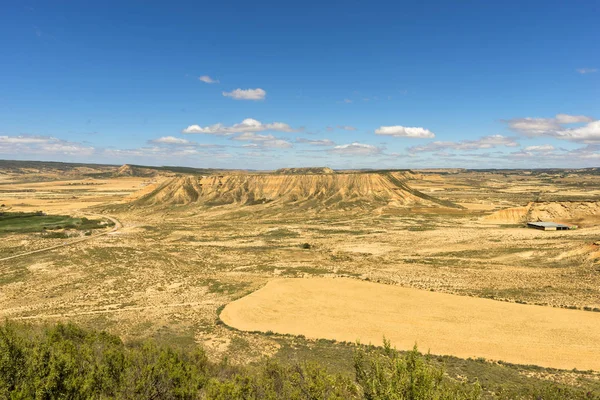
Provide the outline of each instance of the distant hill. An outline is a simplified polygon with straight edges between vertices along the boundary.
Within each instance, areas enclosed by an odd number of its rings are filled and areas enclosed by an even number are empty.
[[[130,177],[152,177],[157,175],[157,171],[149,168],[134,166],[126,164],[118,168],[114,175],[114,176],[121,177],[127,176]]]
[[[75,163],[52,162],[48,161],[32,161],[10,160],[0,160],[0,170],[16,173],[21,172],[29,172],[33,171],[42,172],[50,172],[63,171],[61,172],[76,170],[101,171],[106,171],[115,168],[115,165],[101,164]]]
[[[58,179],[67,179],[98,178],[111,176],[116,167],[112,165],[100,164],[68,163],[57,162],[35,161],[5,160],[0,160],[0,174],[11,174],[19,177],[19,181],[50,181]]]

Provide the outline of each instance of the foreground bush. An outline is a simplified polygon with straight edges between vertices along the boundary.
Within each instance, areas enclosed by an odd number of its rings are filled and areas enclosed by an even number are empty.
[[[477,399],[481,397],[481,389],[477,383],[463,383],[449,378],[415,349],[405,354],[397,352],[386,341],[383,349],[370,346],[358,346],[355,355],[355,379],[328,373],[320,364],[309,363],[294,365],[284,365],[268,359],[256,366],[236,368],[225,363],[211,363],[201,349],[182,350],[148,341],[141,345],[127,346],[117,337],[106,333],[86,330],[71,324],[60,324],[42,328],[6,322],[0,326],[0,399],[294,399]],[[557,398],[578,398],[567,392],[549,392],[526,398],[552,399]]]
[[[365,399],[387,399],[394,400],[409,399],[413,400],[440,399],[461,399],[468,400],[481,398],[481,389],[478,383],[470,384],[456,382],[445,377],[442,369],[434,367],[426,363],[424,357],[418,352],[416,347],[405,355],[391,348],[390,342],[384,339],[384,351],[373,350],[369,352],[359,349],[355,355],[355,363],[356,381],[362,389]]]

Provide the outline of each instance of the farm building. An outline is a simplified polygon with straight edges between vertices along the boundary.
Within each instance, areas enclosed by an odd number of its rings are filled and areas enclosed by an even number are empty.
[[[550,231],[549,230],[555,231],[553,230],[569,230],[570,228],[569,226],[561,224],[550,222],[528,222],[527,225],[530,229],[531,228]]]

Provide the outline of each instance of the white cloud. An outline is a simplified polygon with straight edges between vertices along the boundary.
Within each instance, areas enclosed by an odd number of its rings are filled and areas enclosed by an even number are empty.
[[[281,149],[294,147],[288,140],[279,139],[272,135],[266,135],[258,134],[250,132],[246,132],[231,138],[231,140],[242,141],[248,141],[252,142],[257,145],[251,147],[271,148],[279,148]],[[249,147],[251,146],[242,146],[245,147]]]
[[[338,125],[335,127],[331,126],[327,126],[325,129],[329,132],[333,132],[336,128],[341,130],[352,131],[356,131],[357,129],[357,128],[353,126],[342,125]]]
[[[538,145],[528,146],[523,149],[523,151],[528,152],[546,152],[555,150],[555,147],[551,145],[547,144],[543,145]]]
[[[292,128],[287,124],[279,122],[276,122],[264,124],[252,118],[248,118],[239,123],[232,126],[226,126],[220,123],[205,127],[202,127],[198,125],[191,125],[184,129],[181,133],[192,134],[204,134],[223,135],[246,132],[260,132],[267,131],[290,132],[294,132],[298,130]]]
[[[395,137],[422,138],[434,138],[435,134],[427,129],[420,127],[404,127],[399,125],[397,126],[382,126],[375,130],[375,134],[380,135],[385,135]]]
[[[95,148],[93,147],[52,137],[44,136],[33,136],[22,135],[18,136],[0,136],[0,154],[17,155],[62,155],[89,156],[95,153]]]
[[[509,153],[511,157],[520,158],[532,158],[540,156],[548,157],[553,158],[559,154],[555,152],[555,147],[549,144],[542,145],[534,145],[525,147],[521,151]]]
[[[242,154],[245,156],[251,157],[262,158],[270,157],[270,154],[261,152],[259,151],[252,151]]]
[[[510,129],[529,137],[541,136],[549,132],[554,132],[560,129],[560,126],[556,119],[540,118],[520,118],[512,119],[507,121]]]
[[[80,144],[61,141],[59,142],[55,142],[44,145],[42,149],[43,153],[63,154],[68,155],[79,155],[77,156],[92,155],[96,149],[90,146],[84,146]]]
[[[201,81],[205,83],[212,84],[219,83],[219,80],[212,79],[211,77],[207,75],[204,75],[197,78]]]
[[[525,136],[532,137],[544,136],[588,144],[593,143],[600,143],[600,121],[595,120],[591,117],[582,115],[557,114],[554,118],[517,118],[506,121],[510,129],[519,133]],[[583,126],[570,128],[565,126],[571,124],[581,124],[588,123]]]
[[[176,146],[178,147],[178,151],[184,151],[183,148],[188,148],[192,149],[197,148],[217,148],[224,147],[223,145],[211,144],[203,144],[192,141],[185,139],[171,136],[168,136],[148,141],[148,144],[171,147]]]
[[[154,162],[158,160],[167,160],[172,163],[176,164],[186,158],[190,160],[199,157],[208,157],[213,159],[230,157],[219,148],[224,146],[209,144],[200,144],[193,142],[187,144],[177,141],[172,141],[173,137],[165,137],[157,143],[149,142],[153,145],[131,149],[107,148],[96,148],[82,143],[72,142],[48,136],[2,136],[0,138],[0,155],[7,155],[11,158],[27,156],[34,156],[39,159],[48,159],[65,160],[67,156],[71,158],[84,157],[84,161],[101,162],[126,162],[132,158],[138,158],[140,162]]]
[[[343,101],[343,102],[348,104],[353,102],[351,101],[353,100],[345,98]]]
[[[513,147],[517,147],[520,145],[513,138],[500,135],[489,135],[476,140],[463,140],[458,142],[444,141],[435,141],[422,146],[414,146],[409,148],[408,150],[413,153],[420,152],[437,152],[450,149],[462,151],[496,148],[500,146]]]
[[[590,153],[582,155],[581,154],[580,158],[585,159],[600,159],[600,153]]]
[[[381,153],[381,148],[372,145],[355,142],[354,143],[341,145],[336,146],[327,151],[334,154],[345,155],[364,155],[362,156],[376,155]]]
[[[159,144],[184,145],[190,145],[194,143],[190,141],[182,138],[178,138],[171,136],[165,136],[167,137],[162,137],[157,139],[151,140],[150,143]]]
[[[559,139],[562,139],[576,142],[580,142],[588,144],[600,144],[600,120],[599,120],[588,123],[587,125],[577,128],[566,129],[555,133],[554,136]]]
[[[516,159],[527,159],[529,163],[546,164],[544,165],[554,166],[558,163],[568,163],[572,165],[590,165],[589,161],[595,162],[595,160],[600,159],[600,145],[589,145],[571,150],[555,149],[551,146],[547,145],[544,145],[540,146],[532,146],[524,148],[522,151],[510,153],[508,156]],[[553,150],[543,151],[536,151],[536,147],[545,148],[543,147],[548,146],[553,148]]]
[[[451,157],[449,158],[458,156],[457,155],[453,153],[451,153],[444,151],[440,151],[433,154],[437,157],[444,157],[446,158]]]
[[[240,89],[236,89],[230,92],[222,92],[223,96],[232,98],[236,100],[253,100],[255,101],[260,100],[264,100],[266,95],[266,91],[260,88],[255,89],[245,89],[247,90]]]
[[[54,138],[49,137],[33,136],[0,136],[0,144],[23,144],[42,143],[46,143],[53,140],[59,140]]]
[[[598,71],[598,69],[596,68],[580,68],[576,70],[576,71],[581,74],[585,74],[594,73]]]
[[[552,136],[556,133],[564,129],[562,125],[578,123],[592,122],[594,119],[588,116],[578,115],[558,114],[553,118],[533,118],[529,117],[525,118],[516,118],[506,121],[510,129],[529,137],[543,136],[547,135]]]
[[[594,119],[588,116],[580,115],[556,114],[555,120],[557,123],[562,125],[567,124],[585,123],[592,122],[593,120]]]
[[[196,147],[178,147],[174,148],[166,146],[152,146],[150,147],[144,147],[129,149],[108,148],[103,150],[100,154],[105,157],[126,160],[132,158],[139,158],[146,161],[167,160],[175,163],[179,162],[184,158],[193,159],[198,157],[221,158],[226,158],[231,156],[219,150],[209,151],[200,149]]]
[[[253,142],[272,140],[276,139],[275,136],[271,135],[263,135],[250,132],[246,132],[231,138],[231,140],[244,141],[255,141]]]
[[[298,143],[302,143],[317,146],[332,146],[336,144],[332,141],[328,139],[317,140],[313,140],[304,138],[297,138],[296,141]]]
[[[289,142],[285,140],[277,139],[275,140],[269,140],[261,142],[261,146],[264,148],[275,148],[282,149],[287,148],[291,148],[294,146]]]

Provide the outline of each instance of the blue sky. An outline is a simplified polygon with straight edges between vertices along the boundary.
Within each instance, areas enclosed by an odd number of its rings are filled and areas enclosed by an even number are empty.
[[[595,1],[369,1],[290,2],[106,1],[15,1],[4,4],[0,24],[0,158],[16,159],[260,169],[323,165],[339,168],[520,167],[583,167],[600,165],[600,8]]]

